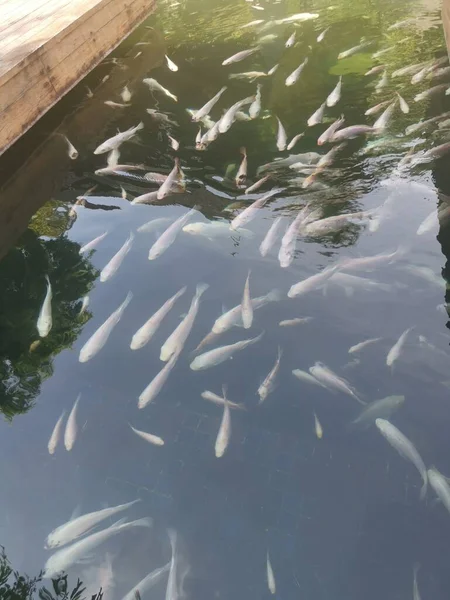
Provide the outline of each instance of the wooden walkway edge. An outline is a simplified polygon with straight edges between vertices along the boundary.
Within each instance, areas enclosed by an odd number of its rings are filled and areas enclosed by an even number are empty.
[[[156,0],[32,0],[0,0],[0,155],[8,148],[109,53],[151,13]]]

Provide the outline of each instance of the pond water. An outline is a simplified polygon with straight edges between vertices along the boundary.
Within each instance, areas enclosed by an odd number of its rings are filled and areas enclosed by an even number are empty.
[[[448,224],[450,184],[447,147],[436,156],[425,153],[447,142],[450,104],[444,92],[450,79],[440,12],[434,5],[380,0],[372,2],[173,0],[165,3],[20,143],[39,145],[19,168],[9,154],[2,158],[2,199],[24,206],[13,235],[22,234],[1,260],[1,423],[0,541],[15,569],[34,575],[61,549],[45,549],[47,534],[73,517],[134,501],[132,506],[99,522],[95,532],[114,526],[103,541],[55,564],[65,569],[73,586],[78,576],[92,594],[101,586],[108,600],[121,599],[137,585],[142,598],[261,598],[358,599],[411,598],[415,573],[421,598],[447,599],[450,588],[449,553],[450,516],[445,505],[450,469],[449,341],[446,296],[450,242]],[[199,150],[195,140],[199,128],[186,109],[197,110],[226,85],[209,118],[216,122],[231,105],[254,94],[260,84],[260,115],[250,120],[248,102],[230,129]],[[372,125],[380,115],[364,115],[371,106],[397,100],[390,119],[369,134],[350,139],[319,169],[316,162],[338,143],[318,145],[317,138],[342,114],[346,125]],[[169,363],[167,380],[143,408],[137,407],[142,392],[167,363],[160,360],[161,346],[181,322],[192,326],[179,355]],[[143,169],[95,174],[106,165],[107,154],[93,154],[100,143],[142,122],[145,126],[120,146],[120,165],[143,165]],[[80,362],[80,350],[131,292],[132,298],[104,344],[88,361]],[[159,188],[143,175],[170,173],[178,156],[185,179],[149,204],[132,204],[135,198]],[[147,344],[130,350],[133,335],[166,301],[185,287]],[[193,352],[223,313],[242,303],[247,328],[231,326]],[[195,370],[194,357],[215,348],[258,338],[211,368]],[[193,208],[185,227],[154,261],[148,259],[150,249],[172,223]],[[221,397],[223,385],[228,399],[243,406],[229,409],[231,436],[221,426],[225,408],[201,397],[206,390]],[[131,235],[131,246],[112,278],[99,274]],[[340,98],[309,126],[307,122],[343,77]],[[425,468],[431,469],[427,495],[421,500],[422,476],[410,459],[415,447]],[[257,390],[274,366],[280,348],[281,358],[271,391],[261,403]],[[154,526],[113,528],[122,516],[129,521],[151,516]],[[40,316],[47,290],[46,275],[50,279],[52,327]],[[272,247],[262,257],[259,245],[278,218]],[[278,131],[278,117],[289,139],[305,133],[289,152]],[[258,208],[233,221],[248,206],[272,190],[278,190]],[[242,146],[247,149],[247,173],[236,186]],[[244,287],[248,276],[250,297],[272,300],[255,303],[253,321]],[[224,67],[224,59],[254,47],[256,52]],[[304,69],[291,87],[284,80],[308,57]],[[172,560],[171,566],[148,584],[140,580]],[[191,302],[200,284],[206,284],[193,319]],[[355,423],[369,403],[394,395]],[[152,77],[178,100],[142,83]],[[293,297],[290,286],[321,272]],[[252,194],[243,191],[268,173],[270,177]],[[74,144],[79,156],[71,161],[63,134]],[[131,427],[161,438],[152,444],[135,433]],[[440,115],[433,123],[405,132],[408,126]],[[107,231],[95,247],[80,254],[80,248]],[[267,582],[268,553],[277,590]],[[63,412],[61,433],[48,442]],[[423,64],[393,78],[395,71],[418,63]],[[350,217],[318,223],[319,219],[353,213]],[[441,84],[440,88],[415,100],[415,96]],[[362,44],[360,48],[339,59],[337,55]],[[74,542],[74,535],[63,531],[64,540]],[[180,144],[173,150],[168,134]],[[80,315],[84,296],[90,302]],[[376,261],[354,260],[381,255]],[[348,350],[373,337],[372,343]],[[77,398],[77,409],[65,426]]]

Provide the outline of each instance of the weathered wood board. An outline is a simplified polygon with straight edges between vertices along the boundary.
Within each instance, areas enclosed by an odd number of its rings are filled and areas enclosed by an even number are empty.
[[[0,0],[0,155],[126,37],[133,29],[139,25],[152,10],[156,0],[32,0]]]

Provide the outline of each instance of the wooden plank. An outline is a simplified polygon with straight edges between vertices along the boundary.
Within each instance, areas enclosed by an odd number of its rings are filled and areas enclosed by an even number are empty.
[[[66,0],[45,0],[41,7],[45,7],[40,24],[32,27],[24,39],[30,42],[14,46],[11,35],[0,47],[9,48],[9,60],[7,55],[3,64],[9,64],[10,68],[0,72],[0,154],[24,132],[128,35],[148,14],[153,8],[154,0],[72,0],[69,7]],[[48,18],[50,7],[52,11],[59,5],[61,11],[50,28]],[[27,54],[18,60],[25,46]],[[25,21],[29,25],[29,16],[25,16],[20,29]]]

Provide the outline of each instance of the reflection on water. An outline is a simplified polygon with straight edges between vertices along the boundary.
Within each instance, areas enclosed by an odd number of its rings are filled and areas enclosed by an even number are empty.
[[[52,577],[61,571],[84,582],[86,598],[101,589],[107,599],[146,597],[285,597],[346,598],[410,597],[416,585],[422,597],[446,598],[450,587],[447,563],[449,518],[448,397],[447,291],[449,247],[448,102],[445,92],[450,76],[439,13],[420,4],[377,3],[269,2],[168,1],[21,142],[23,148],[2,158],[1,276],[1,434],[1,541],[18,571]],[[143,123],[113,154],[102,152],[101,144]],[[217,102],[195,123],[195,112],[217,94]],[[233,116],[225,110],[246,98]],[[72,157],[65,135],[79,153]],[[342,115],[346,122],[328,130]]]

